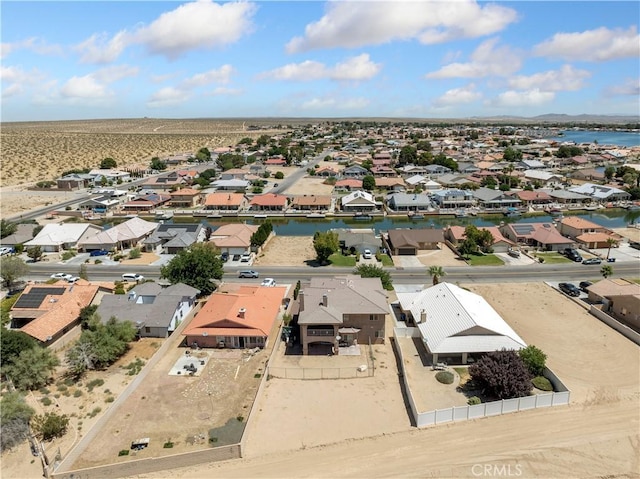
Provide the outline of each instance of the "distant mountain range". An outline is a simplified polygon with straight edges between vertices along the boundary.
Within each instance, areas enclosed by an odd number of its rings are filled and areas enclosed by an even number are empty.
[[[542,122],[551,123],[588,123],[611,124],[617,124],[640,123],[640,116],[616,115],[596,115],[590,114],[572,115],[552,113],[532,117],[508,116],[470,117],[474,120],[493,121],[535,122],[536,123]]]

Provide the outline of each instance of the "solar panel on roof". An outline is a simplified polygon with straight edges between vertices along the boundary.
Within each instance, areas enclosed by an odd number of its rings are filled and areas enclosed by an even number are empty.
[[[534,229],[534,227],[530,225],[516,224],[512,225],[512,226],[515,232],[519,235],[531,233]]]
[[[20,308],[39,308],[47,295],[63,295],[67,288],[62,287],[44,287],[42,288],[32,288],[27,294],[23,293],[13,307]]]

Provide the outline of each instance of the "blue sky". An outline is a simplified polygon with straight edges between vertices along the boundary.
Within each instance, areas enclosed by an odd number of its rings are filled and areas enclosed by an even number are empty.
[[[191,2],[117,1],[108,2],[1,1],[1,121],[28,121],[108,118],[369,117],[460,118],[501,115],[534,116],[547,113],[640,115],[640,3],[636,1],[545,1],[529,2],[423,1],[268,1],[216,2],[205,0]]]

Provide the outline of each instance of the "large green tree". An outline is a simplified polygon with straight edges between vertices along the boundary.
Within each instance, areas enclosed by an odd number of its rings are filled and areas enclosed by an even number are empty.
[[[317,261],[321,264],[326,264],[331,255],[339,250],[339,242],[337,233],[331,231],[323,232],[316,231],[313,240],[313,244],[316,254]]]
[[[105,158],[101,161],[100,165],[100,169],[109,169],[116,168],[117,166],[117,161],[112,158]]]
[[[35,435],[42,441],[49,441],[57,437],[61,437],[66,433],[69,421],[68,415],[59,415],[55,413],[47,412],[43,415],[38,415],[33,417],[31,421],[31,425]]]
[[[2,328],[0,335],[0,362],[3,373],[5,369],[11,366],[19,356],[21,352],[39,346],[36,340],[22,331]]]
[[[28,438],[29,432],[29,422],[35,412],[30,406],[28,406],[23,395],[16,391],[4,393],[0,402],[0,427],[2,431],[0,435],[0,442],[2,451],[8,450],[21,443]]]
[[[0,258],[0,276],[2,279],[4,284],[9,288],[20,278],[26,275],[29,271],[28,265],[18,256],[5,256]]]
[[[15,387],[21,390],[33,390],[45,386],[50,380],[54,371],[60,362],[56,356],[49,349],[38,346],[23,351],[15,358],[14,363],[6,368],[5,373],[8,378],[11,379]]]
[[[367,175],[363,177],[362,184],[363,189],[367,191],[372,191],[375,187],[376,183],[375,181],[375,177],[371,175]]]
[[[360,275],[363,278],[380,278],[382,285],[385,290],[392,290],[393,288],[392,279],[390,273],[382,268],[376,265],[368,264],[361,264],[354,270],[354,274]]]
[[[211,161],[211,153],[208,148],[204,147],[199,149],[195,156],[196,160],[199,162],[207,162]]]
[[[220,257],[219,249],[213,243],[196,243],[189,248],[181,251],[166,265],[161,268],[161,277],[167,279],[173,284],[182,282],[199,290],[201,295],[209,295],[216,289],[216,285],[213,280],[221,280],[223,273],[223,263]]]
[[[17,230],[17,225],[14,223],[9,222],[4,219],[0,219],[0,238],[4,238],[16,232]]]

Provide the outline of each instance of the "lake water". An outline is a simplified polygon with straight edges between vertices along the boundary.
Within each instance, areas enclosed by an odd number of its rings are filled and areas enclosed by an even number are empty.
[[[553,137],[548,139],[562,142],[566,141],[578,143],[590,143],[596,140],[599,145],[613,145],[627,147],[640,146],[640,132],[601,131],[589,130],[565,130],[563,136]]]
[[[270,218],[275,233],[282,236],[311,236],[317,231],[324,232],[337,228],[361,228],[374,229],[376,234],[396,228],[428,228],[432,226],[436,228],[441,228],[451,225],[499,226],[502,222],[509,223],[553,222],[555,218],[549,215],[534,216],[517,218],[507,218],[502,215],[493,215],[482,217],[455,218],[451,216],[428,216],[421,220],[411,220],[406,217],[381,217],[366,221],[353,219],[349,217],[324,219],[290,218]],[[582,212],[574,214],[607,228],[619,228],[640,221],[640,211],[630,211],[622,209],[610,209],[591,212]],[[215,229],[221,225],[236,221],[243,221],[249,224],[260,224],[267,220],[248,218],[246,220],[230,218],[223,220],[210,221],[204,220],[202,223]]]

